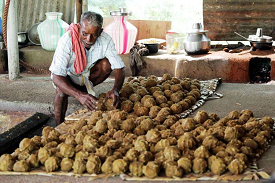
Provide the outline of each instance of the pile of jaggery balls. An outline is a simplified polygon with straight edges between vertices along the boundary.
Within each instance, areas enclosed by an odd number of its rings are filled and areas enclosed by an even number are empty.
[[[0,171],[10,171],[25,172],[40,166],[48,172],[58,171],[73,172],[77,174],[87,173],[92,174],[119,174],[123,173],[140,177],[154,178],[158,176],[181,177],[191,172],[198,174],[210,171],[214,174],[220,175],[228,171],[234,174],[242,174],[250,162],[268,149],[269,143],[273,136],[274,121],[271,117],[255,118],[252,111],[248,110],[238,111],[231,111],[229,115],[220,119],[217,114],[199,110],[193,118],[180,119],[176,114],[184,110],[184,105],[189,108],[200,96],[198,80],[172,78],[168,75],[164,75],[160,82],[154,75],[147,78],[141,77],[136,79],[130,78],[130,82],[125,83],[120,94],[123,100],[121,110],[96,111],[88,118],[75,121],[66,133],[62,134],[54,128],[46,126],[42,132],[42,137],[36,136],[30,139],[26,138],[21,141],[18,149],[13,154],[5,154],[0,157]]]

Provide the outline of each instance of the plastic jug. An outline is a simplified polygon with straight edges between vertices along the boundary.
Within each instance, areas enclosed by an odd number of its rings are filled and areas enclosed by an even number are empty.
[[[130,50],[134,45],[136,38],[137,32],[137,28],[129,22],[127,21],[128,17],[131,13],[130,12],[126,12],[126,8],[120,8],[120,10],[118,11],[112,11],[111,10],[110,15],[112,15],[114,19],[114,21],[104,28],[104,31],[109,34],[112,38],[115,44],[116,49],[119,55],[120,54],[124,54],[129,53]]]
[[[166,47],[167,53],[171,54],[175,53],[179,53],[180,49],[180,37],[178,32],[172,30],[168,30],[170,31],[167,31],[166,36]]]
[[[45,49],[49,51],[53,51],[56,49],[58,42],[61,37],[66,31],[66,30],[69,26],[66,22],[61,19],[62,15],[62,13],[58,12],[47,12],[46,15],[47,19],[38,25],[37,29],[38,31],[40,41],[43,49]]]

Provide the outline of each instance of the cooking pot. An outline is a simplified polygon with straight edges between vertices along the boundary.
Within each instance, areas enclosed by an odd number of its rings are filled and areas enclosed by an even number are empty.
[[[18,32],[18,42],[20,45],[25,44],[27,44],[28,40],[27,36],[27,32]]]
[[[202,29],[202,27],[201,23],[194,23],[190,32],[189,31],[186,38],[184,41],[184,49],[186,53],[190,55],[199,54],[204,54],[209,53],[211,40],[207,37],[205,33],[209,31],[207,31]]]
[[[235,33],[240,36],[249,41],[251,46],[252,46],[252,50],[254,51],[258,49],[261,50],[270,50],[272,48],[272,44],[273,42],[272,37],[268,36],[264,36],[262,33],[262,28],[257,28],[257,30],[256,35],[249,35],[249,37],[247,38],[243,36],[236,32]]]

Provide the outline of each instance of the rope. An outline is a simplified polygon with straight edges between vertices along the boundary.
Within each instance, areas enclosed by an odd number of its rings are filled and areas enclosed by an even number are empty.
[[[6,47],[7,48],[8,48],[7,41],[7,23],[8,11],[10,3],[10,0],[7,0],[5,5],[3,19],[3,36]],[[22,60],[20,58],[19,60],[19,64],[28,70],[34,71],[38,73],[50,74],[51,72],[47,70],[43,69],[37,68],[28,64]]]

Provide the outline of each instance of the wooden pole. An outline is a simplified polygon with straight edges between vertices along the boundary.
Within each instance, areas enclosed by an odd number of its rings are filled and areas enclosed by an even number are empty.
[[[18,39],[18,30],[17,11],[17,0],[10,0],[9,10],[7,22],[7,39],[8,51],[8,63],[9,79],[12,80],[18,78],[20,73],[19,66],[19,58]]]
[[[81,22],[80,21],[81,16],[82,12],[82,0],[76,0],[76,9],[77,23]]]

